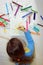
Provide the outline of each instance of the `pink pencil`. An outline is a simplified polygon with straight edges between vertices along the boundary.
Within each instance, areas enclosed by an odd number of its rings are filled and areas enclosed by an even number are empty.
[[[28,16],[29,22],[30,25],[30,16]]]
[[[3,18],[4,20],[10,22],[10,20]]]
[[[0,17],[0,18],[4,19],[6,21],[10,22],[10,20],[6,19],[1,16]]]
[[[28,31],[28,21],[26,21],[26,31]]]

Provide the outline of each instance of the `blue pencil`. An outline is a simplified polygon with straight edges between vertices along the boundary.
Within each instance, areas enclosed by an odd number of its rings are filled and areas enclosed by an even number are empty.
[[[43,20],[43,17],[41,16],[40,16],[42,20]]]
[[[35,21],[36,17],[36,13],[34,12],[33,20],[34,19]]]
[[[30,12],[28,13],[21,17],[23,18],[33,13],[34,12]]]
[[[8,4],[6,2],[6,9],[7,15],[9,15]]]

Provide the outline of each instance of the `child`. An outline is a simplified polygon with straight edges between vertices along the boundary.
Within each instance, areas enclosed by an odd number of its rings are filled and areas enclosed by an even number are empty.
[[[8,55],[12,58],[11,59],[17,63],[18,61],[19,65],[23,65],[26,64],[27,65],[28,62],[29,64],[32,60],[34,52],[34,44],[33,40],[29,31],[25,32],[25,27],[24,30],[21,28],[23,27],[18,28],[21,30],[24,31],[25,36],[28,43],[27,49],[28,48],[31,50],[27,52],[25,52],[24,46],[23,48],[23,44],[18,38],[14,38],[10,39],[8,43],[7,44],[7,51]]]

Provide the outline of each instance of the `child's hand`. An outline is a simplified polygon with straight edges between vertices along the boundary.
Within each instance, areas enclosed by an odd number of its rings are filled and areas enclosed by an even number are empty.
[[[17,29],[25,32],[25,30],[24,26],[19,26]]]

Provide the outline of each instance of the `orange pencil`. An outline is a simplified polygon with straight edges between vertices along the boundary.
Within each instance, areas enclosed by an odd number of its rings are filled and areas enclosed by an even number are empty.
[[[29,33],[34,34],[40,35],[40,33],[34,32],[32,31]]]

